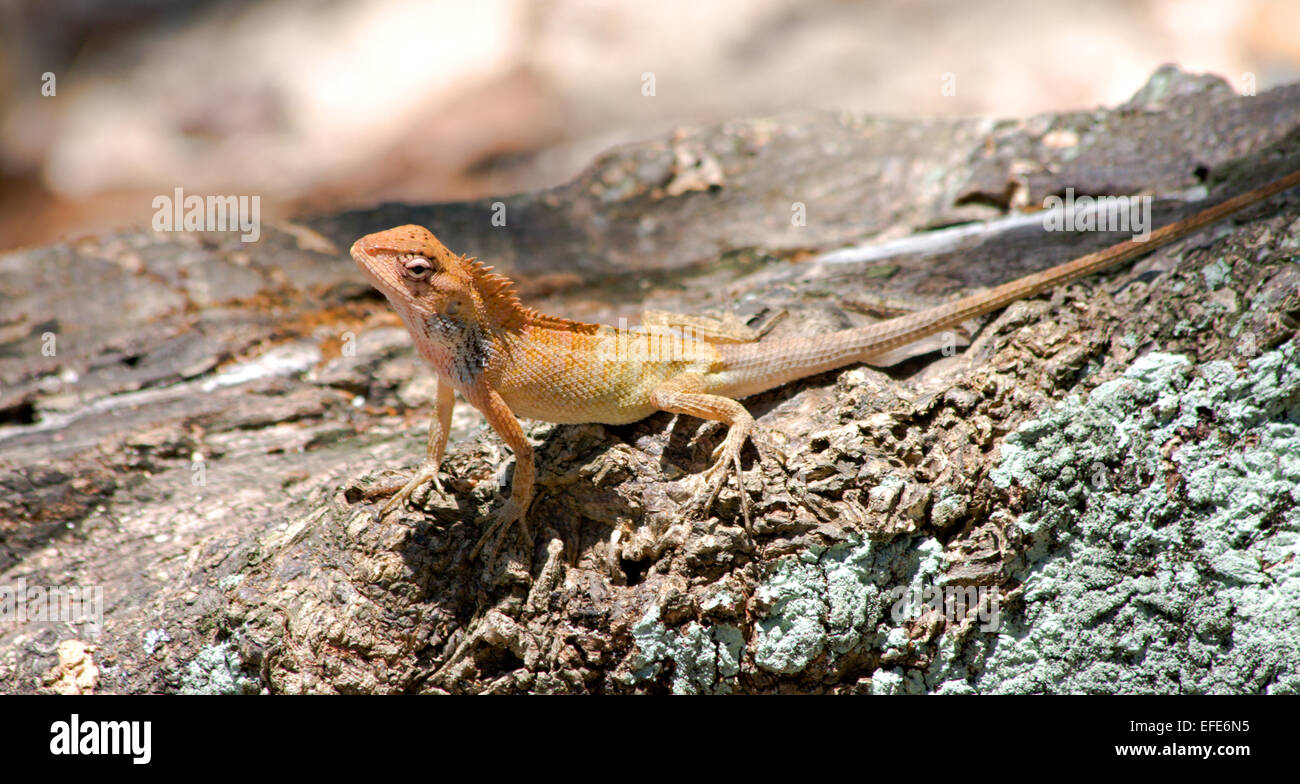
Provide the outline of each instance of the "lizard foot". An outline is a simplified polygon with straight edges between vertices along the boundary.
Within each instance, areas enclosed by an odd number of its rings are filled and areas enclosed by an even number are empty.
[[[692,506],[696,506],[701,517],[707,517],[729,475],[734,471],[746,530],[751,529],[752,524],[748,495],[744,492],[743,473],[740,457],[745,435],[742,433],[740,438],[734,440],[732,436],[739,428],[732,428],[727,437],[712,453],[713,464],[702,475],[706,482],[705,488],[691,501]]]
[[[444,493],[438,474],[439,464],[433,461],[425,461],[410,480],[393,494],[380,512],[380,518],[385,517],[413,494],[414,491],[427,482],[431,482],[433,486],[440,494]]]
[[[718,497],[728,477],[734,473],[746,529],[752,531],[752,520],[749,496],[745,491],[741,461],[741,453],[745,438],[751,438],[758,453],[760,468],[786,465],[786,456],[759,431],[744,432],[733,426],[724,442],[715,449],[711,456],[714,462],[702,475],[708,484],[691,502],[697,506],[701,516],[707,516]]]
[[[483,547],[490,542],[486,557],[490,565],[494,559],[500,547],[506,533],[517,523],[520,529],[521,538],[531,545],[531,538],[524,515],[525,509],[511,497],[504,505],[470,552],[470,559],[475,558]]]

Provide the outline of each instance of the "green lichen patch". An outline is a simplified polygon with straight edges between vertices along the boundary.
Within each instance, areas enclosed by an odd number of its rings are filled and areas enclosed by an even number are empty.
[[[260,689],[259,683],[241,672],[238,654],[228,642],[206,646],[187,665],[182,675],[180,693],[185,694],[257,694]]]
[[[726,624],[708,626],[692,621],[680,630],[670,629],[661,622],[658,606],[652,606],[632,630],[635,649],[630,662],[630,669],[618,679],[626,685],[635,685],[655,680],[667,669],[671,669],[671,688],[674,694],[730,693],[733,689],[744,649],[744,636],[738,627]]]
[[[1294,341],[1255,359],[1242,371],[1225,362],[1192,363],[1182,357],[1156,352],[1138,360],[1119,378],[1099,386],[1085,399],[1074,397],[1008,436],[991,479],[1000,488],[1019,487],[1028,494],[1015,527],[1028,544],[1015,577],[1023,582],[1025,607],[980,658],[978,671],[966,679],[979,690],[1005,692],[1300,692],[1300,463],[1300,363]],[[938,667],[935,680],[951,675]]]
[[[907,639],[891,619],[891,610],[897,602],[896,590],[919,589],[940,581],[943,564],[942,546],[932,538],[900,537],[884,545],[855,539],[827,549],[811,560],[790,557],[778,561],[772,572],[757,590],[757,600],[769,609],[757,625],[754,641],[754,664],[770,673],[789,676],[798,674],[824,654],[834,661],[840,657],[870,649],[888,652],[895,647],[906,648]]]

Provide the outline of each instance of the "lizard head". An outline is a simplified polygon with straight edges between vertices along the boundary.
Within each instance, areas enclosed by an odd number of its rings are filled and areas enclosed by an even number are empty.
[[[483,311],[474,283],[474,263],[453,253],[425,228],[415,225],[406,225],[364,236],[352,245],[351,256],[372,284],[381,291],[408,324],[424,323],[435,316],[465,321],[479,320]]]

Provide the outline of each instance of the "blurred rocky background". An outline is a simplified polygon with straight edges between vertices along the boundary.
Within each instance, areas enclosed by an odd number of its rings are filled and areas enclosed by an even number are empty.
[[[1008,117],[1123,103],[1162,62],[1220,75],[1242,93],[1300,79],[1300,17],[1294,0],[992,0],[975,4],[942,0],[743,0],[615,4],[593,0],[265,0],[0,0],[0,249],[48,243],[121,227],[148,227],[153,196],[181,187],[188,193],[261,195],[265,218],[325,212],[392,201],[425,202],[469,199],[551,186],[570,179],[600,151],[676,128],[791,109],[826,108],[906,117],[976,115]]]

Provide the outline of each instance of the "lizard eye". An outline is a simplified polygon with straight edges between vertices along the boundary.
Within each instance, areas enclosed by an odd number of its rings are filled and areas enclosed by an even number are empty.
[[[432,267],[428,260],[422,257],[415,257],[406,261],[404,265],[406,276],[414,280],[423,280],[429,277],[432,271]]]

